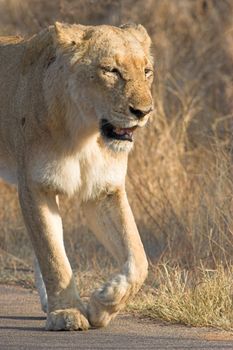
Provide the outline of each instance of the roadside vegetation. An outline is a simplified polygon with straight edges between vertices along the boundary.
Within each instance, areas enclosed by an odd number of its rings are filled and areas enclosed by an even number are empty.
[[[149,277],[142,290],[127,308],[130,312],[156,319],[195,326],[211,326],[233,331],[233,136],[233,2],[229,0],[149,0],[145,1],[139,0],[53,0],[49,2],[44,0],[0,0],[0,35],[20,34],[28,36],[57,20],[87,24],[139,22],[145,25],[153,40],[153,54],[155,58],[155,72],[154,95],[156,107],[155,116],[144,130],[138,132],[135,148],[130,156],[127,186],[130,200],[150,263]],[[116,267],[110,256],[85,227],[85,217],[76,198],[61,200],[67,250],[73,266],[77,271],[77,280],[83,297],[88,297],[88,291],[100,282]],[[15,188],[1,182],[0,187],[0,282],[5,283],[19,283],[33,288],[33,258],[30,244],[20,215]]]
[[[221,329],[233,331],[233,304],[232,291],[233,287],[232,270],[232,265],[229,269],[222,265],[218,265],[214,271],[200,266],[193,271],[188,269],[183,269],[179,266],[170,267],[169,263],[151,267],[149,278],[147,284],[142,291],[128,307],[129,311],[133,312],[138,315],[148,317],[152,319],[159,319],[171,323],[185,324],[189,326],[209,326]]]

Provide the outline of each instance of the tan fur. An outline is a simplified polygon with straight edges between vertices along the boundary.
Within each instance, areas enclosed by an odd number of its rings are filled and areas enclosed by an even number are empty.
[[[68,330],[86,329],[90,326],[105,326],[124,306],[129,296],[137,293],[147,274],[147,261],[143,248],[125,192],[125,181],[128,153],[132,146],[131,142],[105,138],[100,131],[100,120],[106,119],[117,128],[127,128],[145,125],[150,113],[139,120],[129,109],[130,105],[140,111],[152,106],[151,86],[152,80],[152,62],[150,54],[150,40],[143,26],[127,25],[120,27],[100,26],[92,27],[57,23],[26,41],[20,38],[0,38],[0,176],[18,185],[19,198],[26,226],[32,241],[37,259],[36,280],[43,308],[48,313],[46,327],[51,330],[63,329]],[[61,193],[69,195],[76,193],[85,206],[89,224],[99,239],[121,264],[120,271],[103,286],[92,294],[88,305],[84,306],[79,297],[70,265],[67,258],[63,242],[62,224],[57,197]],[[120,73],[112,71],[116,67]]]

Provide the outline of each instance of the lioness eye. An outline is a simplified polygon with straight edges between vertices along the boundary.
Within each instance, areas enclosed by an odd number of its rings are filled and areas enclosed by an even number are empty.
[[[119,70],[116,68],[112,68],[110,71],[110,72],[118,74],[120,74]]]
[[[108,73],[112,73],[116,75],[117,75],[122,78],[122,76],[120,72],[117,68],[105,67],[101,67],[104,72]]]
[[[147,68],[144,69],[146,70],[144,70],[146,78],[148,79],[153,76],[153,71],[151,69]]]

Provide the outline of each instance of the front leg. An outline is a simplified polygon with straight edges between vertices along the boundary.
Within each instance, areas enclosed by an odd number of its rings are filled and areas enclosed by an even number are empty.
[[[108,281],[100,288],[95,291],[91,296],[88,308],[88,319],[92,326],[97,327],[106,326],[109,322],[125,305],[128,298],[136,293],[139,289],[147,276],[148,264],[144,250],[134,219],[131,209],[128,203],[127,197],[124,189],[119,190],[98,200],[87,203],[87,214],[90,227],[100,241],[121,264],[121,268],[119,272]]]
[[[46,328],[50,330],[68,330],[87,329],[89,325],[85,315],[86,311],[79,298],[71,268],[66,254],[63,242],[62,223],[54,192],[43,190],[40,186],[31,184],[29,185],[23,178],[19,183],[19,198],[25,223],[33,245],[37,259],[39,263],[47,293],[48,299],[48,310]]]

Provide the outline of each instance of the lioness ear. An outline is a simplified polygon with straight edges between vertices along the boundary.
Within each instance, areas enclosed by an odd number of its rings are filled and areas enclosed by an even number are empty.
[[[151,45],[151,40],[149,36],[145,27],[140,24],[134,24],[128,23],[130,24],[125,24],[120,26],[120,28],[128,30],[131,34],[135,36],[140,43],[145,47],[145,49],[149,50]]]
[[[64,47],[77,45],[81,43],[83,39],[86,27],[82,25],[78,25],[74,24],[72,25],[64,23],[55,22],[54,26],[55,32],[54,40],[58,45]]]

